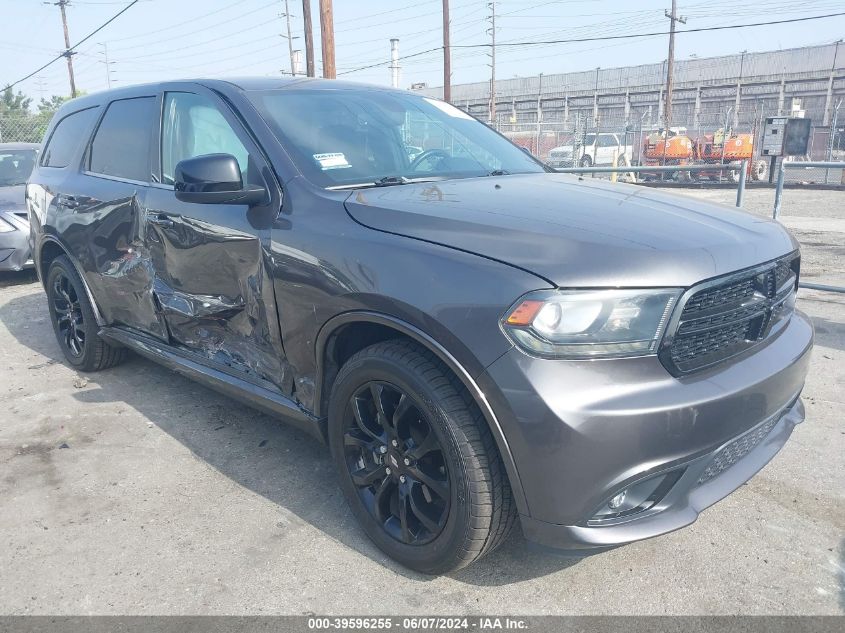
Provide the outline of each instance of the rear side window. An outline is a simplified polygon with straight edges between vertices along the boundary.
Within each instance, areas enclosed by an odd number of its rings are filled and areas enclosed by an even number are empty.
[[[52,133],[42,156],[41,165],[49,167],[63,168],[68,165],[79,147],[85,144],[96,116],[98,108],[93,107],[70,114],[59,121]]]
[[[156,112],[154,96],[114,101],[110,104],[96,132],[91,145],[89,172],[145,182],[149,180],[149,162],[151,129],[155,122]]]

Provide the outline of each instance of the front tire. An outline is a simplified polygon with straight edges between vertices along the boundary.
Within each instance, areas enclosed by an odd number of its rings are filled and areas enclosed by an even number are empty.
[[[98,327],[92,306],[88,298],[82,281],[69,259],[63,255],[54,259],[48,270],[45,284],[51,320],[57,340],[68,363],[82,371],[97,371],[111,367],[124,361],[127,349],[110,345],[98,336]]]
[[[516,513],[504,468],[493,439],[478,408],[457,379],[433,354],[409,341],[390,340],[370,346],[351,357],[341,369],[333,385],[329,407],[329,441],[342,488],[353,511],[370,539],[389,556],[407,567],[427,574],[442,574],[466,566],[497,547],[514,527]]]

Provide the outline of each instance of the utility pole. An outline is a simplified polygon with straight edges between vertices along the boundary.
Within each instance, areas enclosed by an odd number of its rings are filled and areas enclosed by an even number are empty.
[[[739,114],[741,106],[741,100],[742,84],[744,65],[744,58],[748,51],[744,49],[741,53],[741,59],[738,82],[737,83],[734,112],[733,123],[733,129],[736,130],[739,125]],[[725,130],[726,134],[727,136],[727,130]]]
[[[70,42],[67,22],[66,11],[65,7],[71,0],[58,0],[54,4],[60,7],[61,16],[63,25],[64,38],[65,44],[65,50],[62,54],[67,60],[68,71],[72,98],[77,97],[77,91],[75,81],[72,58],[75,53],[70,50]]]
[[[285,10],[284,14],[286,21],[287,38],[289,51],[291,73],[291,77],[296,75],[296,70],[294,62],[294,54],[292,40],[289,5],[288,0],[284,0],[284,6]]]
[[[45,83],[43,75],[35,75],[35,83],[37,87],[39,95],[42,100],[44,98],[45,90],[44,85],[45,87]]]
[[[335,47],[333,21],[333,11],[332,0],[319,0],[320,14],[321,36],[322,49],[323,77],[329,79],[336,79],[335,51]]]
[[[112,73],[110,65],[114,63],[109,60],[108,54],[107,43],[104,42],[99,44],[103,47],[104,60],[100,61],[105,65],[107,80],[107,85],[109,89],[112,87],[112,83],[111,76]]]
[[[535,145],[536,151],[534,155],[540,157],[541,130],[542,118],[542,108],[541,104],[542,96],[542,85],[543,73],[539,73],[539,81],[536,108],[536,117],[537,121],[536,130],[536,143]],[[514,111],[515,109],[515,103],[514,105]]]
[[[390,38],[391,58],[391,62],[390,66],[391,76],[391,84],[393,88],[399,88],[400,78],[399,51],[399,38]]]
[[[303,21],[306,55],[306,75],[309,77],[315,77],[314,60],[314,53],[312,23],[311,14],[311,0],[302,0],[303,12]]]
[[[495,128],[496,124],[496,87],[495,82],[496,60],[496,16],[495,12],[496,6],[496,0],[493,0],[487,4],[491,10],[491,14],[489,18],[491,22],[491,28],[487,30],[491,37],[491,42],[492,46],[490,55],[491,59],[490,100],[489,115],[490,124]]]
[[[665,16],[670,19],[670,27],[669,50],[668,54],[666,84],[664,114],[664,126],[667,136],[672,120],[672,101],[673,79],[674,49],[674,41],[677,21],[686,25],[686,19],[677,15],[677,0],[672,0],[671,14],[665,10]]]
[[[449,5],[449,0],[443,0],[443,17],[443,71],[444,75],[443,96],[444,101],[451,102],[451,62],[450,39],[450,28]]]
[[[840,39],[835,42],[833,62],[830,73],[826,96],[823,119],[823,126],[828,124],[832,107],[834,77],[836,68],[839,46],[844,40]]]

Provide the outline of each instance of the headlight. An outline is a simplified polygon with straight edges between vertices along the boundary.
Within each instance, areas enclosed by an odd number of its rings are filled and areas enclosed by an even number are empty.
[[[682,290],[670,287],[669,289],[565,291],[539,291],[530,293],[519,300],[502,320],[503,331],[522,349],[536,355],[558,358],[599,358],[655,354],[672,310]]]
[[[14,226],[6,220],[0,217],[0,233],[12,232],[17,230],[15,226]]]

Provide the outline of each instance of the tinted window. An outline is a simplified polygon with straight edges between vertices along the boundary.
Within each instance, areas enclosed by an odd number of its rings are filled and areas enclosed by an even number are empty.
[[[402,179],[441,179],[484,176],[495,172],[520,173],[541,172],[544,168],[520,149],[482,123],[447,103],[405,92],[364,89],[286,89],[275,91],[247,93],[300,170],[311,181],[324,186],[351,186],[372,184],[385,178]]]
[[[25,184],[35,164],[37,153],[34,149],[28,150],[5,150],[0,149],[0,186],[11,186]]]
[[[88,108],[71,114],[61,119],[54,129],[43,155],[41,164],[50,167],[66,167],[74,155],[78,147],[87,141],[89,133],[97,114],[98,108]]]
[[[233,155],[237,160],[245,177],[248,165],[248,152],[219,110],[204,97],[191,93],[166,93],[163,118],[161,152],[162,182],[172,184],[175,166],[181,160],[207,154],[222,153]]]
[[[149,180],[149,157],[151,129],[155,121],[155,97],[144,97],[116,101],[110,104],[92,142],[89,168],[91,172],[145,182]]]

